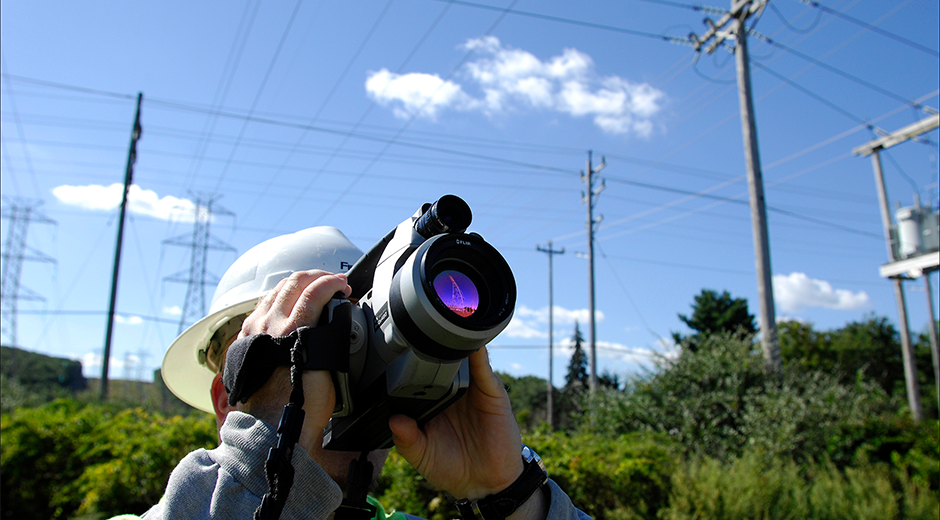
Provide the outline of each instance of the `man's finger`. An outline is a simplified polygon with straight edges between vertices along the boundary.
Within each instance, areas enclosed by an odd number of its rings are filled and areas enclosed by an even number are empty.
[[[284,284],[277,293],[276,297],[269,311],[285,318],[291,316],[298,300],[310,284],[315,282],[319,278],[328,274],[324,271],[314,270],[309,271],[301,271],[292,273],[284,282]]]

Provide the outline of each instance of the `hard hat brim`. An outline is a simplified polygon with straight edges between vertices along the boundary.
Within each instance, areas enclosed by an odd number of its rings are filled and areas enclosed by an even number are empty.
[[[210,392],[212,381],[217,374],[199,360],[199,351],[206,348],[212,336],[218,328],[232,319],[252,311],[260,299],[259,296],[228,307],[209,315],[193,324],[175,339],[167,351],[162,364],[161,373],[164,383],[170,391],[187,404],[207,413],[215,413]]]

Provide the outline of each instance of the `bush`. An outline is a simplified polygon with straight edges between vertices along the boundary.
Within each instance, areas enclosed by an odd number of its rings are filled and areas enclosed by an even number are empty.
[[[897,518],[937,519],[940,505],[935,493],[906,476],[905,472],[887,465],[864,465],[842,471],[830,462],[798,464],[792,460],[767,456],[761,449],[749,449],[743,456],[728,463],[706,456],[690,461],[673,475],[669,507],[660,513],[661,518],[668,520],[682,520],[696,518],[722,519],[757,518],[770,520],[781,519],[893,519]]]
[[[738,456],[748,447],[760,447],[767,453],[801,460],[829,457],[841,467],[850,463],[872,429],[886,421],[895,421],[899,401],[888,396],[877,384],[860,378],[850,384],[841,383],[838,376],[818,371],[805,371],[787,366],[779,377],[768,375],[750,336],[725,336],[706,337],[696,352],[686,351],[676,358],[659,359],[659,371],[646,379],[632,382],[625,392],[599,392],[583,405],[582,429],[608,436],[635,431],[648,431],[668,434],[683,446],[687,455],[705,454],[726,462]]]
[[[680,450],[675,441],[664,435],[645,433],[632,433],[610,438],[589,433],[567,435],[544,430],[523,439],[544,459],[549,476],[570,496],[575,505],[597,520],[655,518],[658,510],[666,505],[670,486],[670,476],[678,465]]]
[[[59,400],[41,408],[17,410],[15,416],[3,416],[0,426],[0,474],[3,518],[31,519],[66,519],[74,515],[109,516],[124,513],[141,514],[161,498],[171,470],[185,454],[197,448],[214,446],[218,441],[214,421],[209,415],[168,418],[139,409],[119,410],[109,405],[83,405],[71,400]]]

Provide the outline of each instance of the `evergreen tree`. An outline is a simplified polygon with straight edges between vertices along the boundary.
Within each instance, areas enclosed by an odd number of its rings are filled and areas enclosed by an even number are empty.
[[[673,331],[672,336],[676,344],[682,344],[685,349],[694,352],[703,344],[703,340],[709,336],[716,334],[728,333],[733,334],[743,333],[752,334],[756,332],[755,317],[748,313],[748,307],[747,300],[743,298],[732,298],[728,291],[724,291],[720,294],[716,291],[708,289],[703,289],[700,295],[694,297],[693,312],[690,317],[679,313],[678,318],[696,332],[686,337]]]
[[[587,388],[589,383],[588,378],[588,359],[583,347],[584,340],[579,328],[578,324],[576,321],[574,334],[572,338],[574,345],[574,352],[569,363],[565,381],[565,392],[578,391]]]

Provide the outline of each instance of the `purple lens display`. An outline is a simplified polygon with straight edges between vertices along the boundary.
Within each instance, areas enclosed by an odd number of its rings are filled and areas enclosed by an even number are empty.
[[[477,288],[467,276],[460,272],[452,270],[445,270],[436,276],[433,283],[434,288],[441,301],[453,312],[462,317],[467,317],[471,315],[479,308],[479,296]]]

